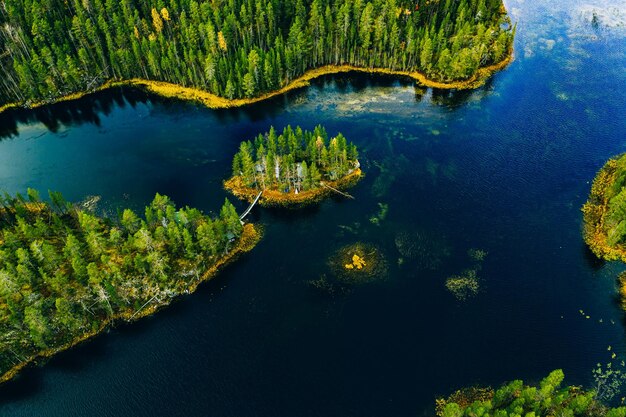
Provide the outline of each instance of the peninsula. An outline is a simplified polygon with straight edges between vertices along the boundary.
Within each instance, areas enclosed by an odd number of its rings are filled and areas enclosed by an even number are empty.
[[[360,71],[408,76],[423,85],[438,88],[474,88],[511,60],[514,30],[501,0],[460,1],[424,0],[376,0],[366,1],[336,0],[261,0],[254,2],[235,0],[229,2],[188,0],[165,2],[131,0],[120,2],[97,0],[33,0],[28,7],[10,2],[0,9],[0,111],[13,107],[32,107],[79,97],[83,94],[116,85],[136,85],[165,96],[198,101],[215,108],[245,105],[306,85],[311,79],[324,74],[351,71]]]
[[[192,208],[177,208],[167,197],[157,194],[154,200],[145,210],[145,217],[141,218],[131,210],[125,209],[117,220],[102,218],[89,211],[67,203],[59,193],[50,193],[50,203],[43,202],[36,191],[29,189],[27,196],[2,196],[0,202],[0,383],[9,380],[28,364],[69,348],[99,333],[118,320],[132,321],[151,314],[180,295],[193,292],[199,283],[212,277],[218,270],[241,254],[252,249],[261,237],[253,224],[242,225],[233,206],[226,200],[217,218],[211,218]]]
[[[323,127],[318,125],[313,131],[306,131],[298,126],[294,129],[290,126],[285,127],[282,133],[277,135],[273,126],[267,134],[260,134],[252,141],[246,141],[241,143],[239,152],[234,156],[232,165],[233,173],[231,178],[224,183],[225,188],[238,197],[253,203],[260,194],[259,204],[266,206],[302,206],[320,201],[323,197],[335,193],[351,197],[340,190],[355,184],[362,176],[356,145],[349,143],[341,133],[331,139]]]
[[[600,258],[607,260],[621,260],[626,262],[626,187],[626,153],[608,160],[594,179],[588,200],[582,208],[584,221],[584,237],[585,241],[593,253]]]

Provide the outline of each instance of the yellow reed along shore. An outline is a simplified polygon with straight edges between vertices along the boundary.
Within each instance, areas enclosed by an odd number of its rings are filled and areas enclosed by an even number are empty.
[[[7,382],[16,376],[22,369],[39,360],[49,358],[58,353],[71,348],[99,334],[108,328],[109,325],[121,320],[131,322],[150,315],[162,308],[170,304],[172,300],[181,296],[180,295],[149,306],[138,311],[127,310],[105,319],[101,322],[97,328],[86,333],[59,347],[42,350],[36,354],[22,360],[12,368],[0,376],[0,383]],[[253,249],[260,240],[262,236],[262,231],[259,227],[252,224],[245,224],[241,235],[236,245],[232,248],[230,252],[224,256],[208,269],[199,279],[186,288],[186,292],[191,293],[195,291],[199,284],[214,277],[219,270],[235,260],[243,254]]]
[[[312,190],[302,191],[297,194],[293,193],[284,193],[278,190],[270,189],[265,189],[258,203],[260,206],[270,207],[280,206],[285,207],[301,207],[319,202],[325,197],[330,195],[337,194],[333,189],[321,186]],[[234,195],[239,198],[249,202],[253,202],[259,191],[258,189],[245,186],[240,176],[235,176],[224,182],[224,187]],[[359,167],[351,173],[336,181],[323,181],[324,184],[337,190],[346,189],[356,184],[364,175]]]
[[[506,57],[501,62],[485,67],[479,68],[473,76],[466,80],[446,82],[435,81],[418,72],[400,71],[381,68],[367,68],[350,65],[329,65],[310,70],[301,76],[293,80],[281,89],[252,98],[232,99],[224,98],[200,89],[182,86],[168,82],[147,80],[138,78],[127,80],[109,80],[99,87],[90,91],[74,93],[51,101],[34,103],[27,106],[16,103],[11,103],[0,107],[0,112],[13,108],[36,108],[55,103],[73,100],[95,92],[118,86],[134,86],[143,88],[159,96],[197,102],[214,109],[239,107],[256,103],[310,85],[310,81],[321,76],[341,73],[356,72],[406,77],[412,78],[421,86],[439,89],[452,89],[465,90],[478,88],[483,85],[492,74],[507,67],[513,60],[513,50],[510,50]]]

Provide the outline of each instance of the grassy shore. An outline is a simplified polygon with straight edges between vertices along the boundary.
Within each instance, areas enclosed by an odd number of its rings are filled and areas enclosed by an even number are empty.
[[[48,358],[60,352],[71,348],[97,335],[116,322],[123,320],[124,321],[131,322],[150,315],[169,304],[175,297],[158,302],[149,305],[144,308],[137,311],[130,309],[105,319],[101,322],[97,328],[81,335],[61,346],[43,350],[22,360],[12,368],[0,376],[0,383],[6,382],[12,379],[24,368],[40,360]],[[199,284],[210,279],[215,276],[218,271],[243,254],[250,251],[260,240],[262,233],[260,229],[252,224],[245,224],[241,235],[235,246],[224,256],[207,270],[200,278],[187,287],[185,293],[191,293],[195,291]]]
[[[185,87],[175,84],[166,82],[141,79],[119,80],[109,80],[99,87],[91,91],[74,93],[51,101],[34,103],[27,106],[17,103],[6,104],[0,107],[0,112],[13,108],[35,108],[59,102],[74,100],[94,92],[118,86],[132,86],[139,87],[163,97],[180,99],[199,103],[214,109],[239,107],[263,101],[309,85],[311,80],[326,75],[353,72],[390,75],[411,78],[422,86],[439,89],[454,89],[463,90],[474,89],[482,86],[491,75],[509,65],[513,59],[513,51],[511,50],[501,62],[485,67],[479,68],[473,76],[466,80],[444,82],[432,80],[418,72],[400,71],[381,68],[366,68],[349,65],[329,65],[310,70],[301,76],[293,80],[287,85],[278,90],[252,98],[232,99],[224,98],[197,88]]]
[[[306,191],[302,191],[297,194],[293,193],[284,193],[278,190],[270,189],[265,189],[258,203],[259,205],[267,207],[269,206],[274,207],[278,206],[287,207],[301,207],[319,202],[324,198],[330,195],[337,194],[337,192],[324,186]],[[239,176],[235,176],[224,182],[224,187],[234,195],[239,198],[249,202],[253,202],[260,190],[255,188],[247,187]],[[322,181],[327,186],[339,190],[345,189],[350,187],[357,183],[363,176],[361,169],[357,169],[348,175],[336,181]]]

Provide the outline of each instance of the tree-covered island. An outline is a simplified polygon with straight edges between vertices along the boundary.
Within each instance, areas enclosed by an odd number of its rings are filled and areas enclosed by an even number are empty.
[[[245,141],[241,143],[239,151],[235,154],[232,164],[232,177],[224,183],[225,187],[235,195],[251,202],[262,192],[258,204],[265,205],[300,206],[315,202],[332,193],[344,194],[340,190],[355,184],[362,176],[356,145],[349,143],[341,133],[331,139],[323,127],[318,125],[313,131],[304,130],[298,126],[294,129],[290,126],[285,127],[282,133],[277,134],[273,126],[267,134],[260,134],[252,141]]]
[[[241,105],[305,85],[310,79],[323,74],[351,71],[381,72],[411,77],[424,85],[439,88],[473,88],[481,84],[490,74],[506,65],[511,57],[514,30],[501,0],[128,0],[10,0],[0,4],[0,109],[16,106],[31,107],[78,96],[86,92],[121,84],[141,85],[158,94],[200,101],[211,107],[227,107]]]
[[[199,283],[213,276],[217,270],[242,253],[251,250],[261,237],[252,224],[242,225],[233,206],[226,200],[217,218],[212,218],[193,208],[177,208],[166,196],[157,195],[141,217],[129,209],[124,210],[116,220],[100,217],[89,211],[66,202],[59,193],[50,193],[50,203],[43,202],[36,191],[28,190],[27,197],[3,195],[0,200],[0,382],[9,380],[29,363],[55,354],[99,333],[116,320],[131,321],[152,313],[179,295],[194,291]]]

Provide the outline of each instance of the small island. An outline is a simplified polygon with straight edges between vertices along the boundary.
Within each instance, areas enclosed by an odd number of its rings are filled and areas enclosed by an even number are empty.
[[[168,197],[157,194],[142,218],[130,209],[124,210],[116,220],[100,217],[91,211],[66,202],[59,193],[50,192],[50,202],[43,202],[36,191],[29,189],[26,197],[3,195],[0,202],[0,383],[11,379],[24,367],[40,358],[46,358],[71,347],[101,332],[116,320],[131,321],[151,314],[180,295],[193,292],[199,283],[212,277],[218,270],[239,255],[252,249],[261,237],[253,224],[242,224],[232,204],[226,201],[217,217],[212,218],[193,208],[177,208]]]
[[[273,126],[267,134],[259,134],[254,141],[243,141],[232,163],[232,177],[224,183],[225,188],[238,197],[251,202],[257,201],[264,206],[277,206],[298,207],[314,203],[331,194],[335,194],[352,197],[339,190],[352,186],[362,177],[357,148],[340,133],[329,140],[327,132],[322,126],[318,126],[312,131],[306,131],[299,127],[286,126],[281,134],[277,134]]]

